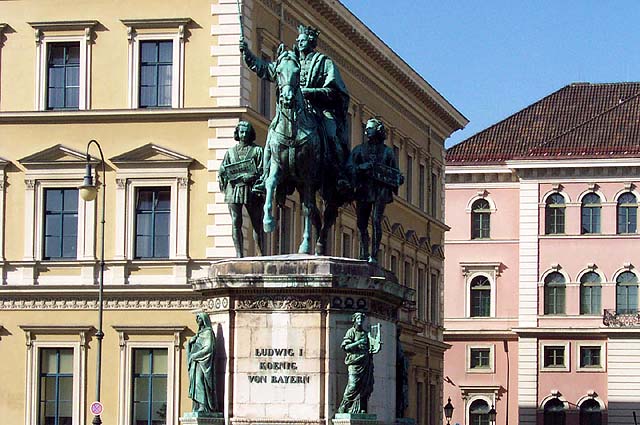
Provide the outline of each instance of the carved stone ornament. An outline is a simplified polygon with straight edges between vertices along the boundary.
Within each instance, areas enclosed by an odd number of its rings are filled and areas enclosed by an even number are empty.
[[[239,310],[316,310],[321,308],[322,304],[320,300],[316,298],[290,297],[262,297],[254,299],[238,300],[236,302],[236,309]]]
[[[49,297],[45,299],[30,299],[22,298],[4,299],[0,300],[0,310],[94,310],[98,308],[98,301],[94,299],[65,299],[58,297]],[[110,299],[104,301],[103,308],[110,310],[192,310],[203,309],[206,305],[204,300],[198,299],[165,299],[155,298],[153,299]]]

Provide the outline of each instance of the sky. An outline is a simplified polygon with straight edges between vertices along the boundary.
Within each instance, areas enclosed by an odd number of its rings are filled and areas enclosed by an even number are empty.
[[[640,81],[640,0],[366,0],[339,0],[470,121],[466,128],[453,133],[444,145],[449,147],[466,139],[568,84],[575,82],[601,83],[605,82]]]

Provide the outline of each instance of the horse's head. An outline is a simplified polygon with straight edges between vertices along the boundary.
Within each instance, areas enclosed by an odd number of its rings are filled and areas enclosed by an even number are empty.
[[[295,108],[298,95],[300,88],[300,66],[298,60],[292,52],[288,51],[284,51],[278,57],[276,69],[276,79],[279,90],[279,102],[282,107],[288,109]]]

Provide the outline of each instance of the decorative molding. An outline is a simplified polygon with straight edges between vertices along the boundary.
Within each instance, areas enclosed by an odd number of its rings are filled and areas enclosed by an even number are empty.
[[[116,178],[115,181],[116,184],[116,188],[121,190],[126,188],[126,181],[128,181],[124,178]]]
[[[102,307],[106,310],[193,310],[202,309],[207,306],[205,301],[199,298],[185,298],[181,299],[156,297],[154,298],[139,299],[131,298],[106,299]],[[74,299],[49,296],[45,298],[41,297],[37,299],[24,297],[22,298],[12,298],[4,297],[0,302],[0,311],[5,310],[96,310],[98,307],[98,302],[95,298],[87,299]]]
[[[473,272],[492,271],[496,277],[500,277],[503,263],[499,262],[460,262],[461,271],[463,276],[467,276]]]
[[[322,308],[322,304],[319,298],[311,297],[276,296],[275,296],[269,297],[259,297],[254,299],[236,300],[236,309],[239,310],[294,310],[318,310]]]
[[[27,190],[34,190],[36,181],[35,179],[24,179],[26,191]]]
[[[205,311],[220,311],[229,309],[230,301],[229,297],[217,297],[215,298],[209,298],[203,302],[203,307]]]
[[[622,328],[626,328],[633,327],[635,328],[640,327],[640,312],[637,311],[633,313],[619,313],[618,314],[616,310],[606,309],[605,308],[603,318],[603,325],[607,327]]]
[[[25,333],[26,343],[27,347],[32,347],[35,336],[44,334],[51,335],[69,335],[78,334],[80,342],[82,348],[84,348],[86,344],[86,334],[96,329],[92,326],[82,325],[18,325]]]
[[[177,179],[178,183],[178,185],[182,188],[187,188],[189,183],[189,179],[185,177],[181,177]]]

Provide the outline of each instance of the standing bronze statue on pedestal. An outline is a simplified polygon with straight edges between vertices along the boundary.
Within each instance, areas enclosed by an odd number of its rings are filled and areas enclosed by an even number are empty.
[[[198,313],[196,317],[196,321],[198,325],[198,332],[188,341],[187,348],[187,358],[189,382],[188,395],[193,403],[193,413],[199,414],[205,416],[211,415],[217,411],[214,365],[215,349],[215,337],[208,314],[204,313]]]
[[[346,332],[341,346],[346,352],[345,363],[348,367],[348,382],[345,388],[343,398],[338,409],[338,413],[362,414],[368,413],[368,399],[373,391],[374,383],[374,370],[373,355],[378,353],[381,348],[380,324],[374,326],[371,333],[364,328],[365,313],[357,312],[352,315],[353,326]]]
[[[225,193],[225,201],[228,205],[229,211],[232,218],[232,235],[237,257],[244,257],[242,226],[242,208],[245,207],[249,215],[253,228],[253,236],[258,256],[263,254],[263,228],[262,219],[264,198],[256,193],[252,189],[258,179],[263,166],[263,148],[254,143],[256,136],[255,130],[249,122],[241,121],[236,127],[233,138],[240,143],[227,150],[219,171],[218,180],[220,187]]]
[[[360,259],[365,260],[377,265],[379,249],[382,237],[382,221],[386,204],[393,202],[393,195],[404,182],[404,178],[399,170],[393,149],[384,144],[387,134],[383,123],[378,118],[370,118],[365,128],[366,141],[353,149],[349,162],[353,174],[355,178],[357,226],[360,234]],[[373,216],[371,252],[368,251],[370,242],[368,230],[369,219],[373,212]]]

